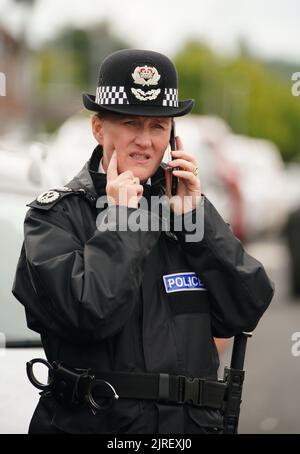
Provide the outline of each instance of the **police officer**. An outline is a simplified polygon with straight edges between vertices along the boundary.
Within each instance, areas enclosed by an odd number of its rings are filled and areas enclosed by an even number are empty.
[[[25,236],[12,292],[25,307],[28,326],[40,334],[47,359],[51,365],[49,372],[50,385],[43,391],[30,425],[29,433],[222,433],[224,388],[217,382],[218,356],[213,337],[231,337],[242,331],[252,331],[273,297],[273,286],[260,263],[248,255],[209,200],[202,194],[194,157],[184,150],[180,137],[176,138],[176,149],[166,169],[161,161],[170,139],[173,117],[186,115],[193,107],[193,100],[178,101],[177,70],[167,57],[156,52],[139,50],[122,50],[107,57],[101,65],[96,95],[83,94],[85,108],[95,112],[92,121],[93,134],[98,143],[89,161],[66,187],[47,191],[31,203],[25,219]],[[144,196],[150,202],[154,196],[167,196],[171,207],[172,220],[167,230],[159,222],[159,228],[134,229],[128,220],[140,210],[143,216],[151,216],[152,208],[141,209],[139,203]],[[179,230],[175,228],[175,220],[190,221],[196,231],[199,226],[202,233],[191,241],[186,221]],[[174,176],[178,178],[177,195],[172,200],[171,187]],[[107,204],[98,203],[103,196],[107,196]]]

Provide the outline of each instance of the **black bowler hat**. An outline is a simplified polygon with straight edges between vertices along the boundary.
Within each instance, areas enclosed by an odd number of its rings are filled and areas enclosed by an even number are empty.
[[[152,51],[125,49],[114,53],[108,56],[101,65],[96,95],[83,94],[83,104],[89,110],[100,112],[109,112],[128,115],[171,117],[182,116],[190,112],[194,104],[193,100],[178,101],[178,85],[176,68],[169,58],[162,54]]]

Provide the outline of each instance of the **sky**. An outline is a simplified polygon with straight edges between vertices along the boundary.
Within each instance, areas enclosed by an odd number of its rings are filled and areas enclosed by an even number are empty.
[[[299,0],[132,0],[37,0],[33,9],[26,15],[24,9],[11,0],[0,0],[0,20],[14,33],[21,29],[21,25],[25,23],[31,45],[37,47],[53,36],[61,29],[69,24],[85,27],[106,19],[111,22],[113,31],[136,47],[155,50],[172,55],[177,52],[186,40],[191,37],[203,40],[220,53],[233,53],[237,48],[239,38],[245,39],[252,50],[259,56],[272,59],[282,59],[300,64],[300,4]]]

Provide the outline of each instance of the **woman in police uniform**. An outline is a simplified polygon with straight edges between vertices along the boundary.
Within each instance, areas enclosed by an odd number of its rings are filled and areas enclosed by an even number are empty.
[[[180,137],[176,138],[176,150],[166,168],[161,161],[170,139],[173,117],[184,115],[192,110],[193,100],[179,101],[176,68],[167,57],[156,52],[137,50],[122,50],[107,57],[102,64],[95,96],[85,94],[83,100],[86,108],[95,112],[92,121],[93,134],[99,144],[84,167],[65,188],[48,191],[31,203],[25,221],[25,236],[12,293],[25,305],[28,327],[40,333],[47,359],[53,367],[50,371],[51,384],[43,392],[30,425],[30,433],[222,433],[224,388],[217,383],[218,357],[213,337],[231,337],[242,331],[252,331],[272,299],[273,288],[261,264],[246,253],[227,225],[201,191],[195,160],[183,147]],[[172,218],[169,229],[133,229],[129,221],[137,212],[143,196],[148,201],[166,194],[170,202]],[[171,199],[171,173],[178,178],[177,197]],[[187,227],[189,223],[202,232],[191,240]],[[148,209],[141,210],[141,216],[151,217],[151,204]],[[184,221],[181,229],[175,230],[176,220]],[[98,203],[106,195],[109,204]]]

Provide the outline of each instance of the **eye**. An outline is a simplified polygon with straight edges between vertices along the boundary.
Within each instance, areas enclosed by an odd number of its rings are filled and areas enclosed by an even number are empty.
[[[123,123],[125,125],[132,126],[136,124],[136,121],[134,120],[124,120]]]
[[[156,123],[152,126],[156,129],[159,129],[164,130],[164,126],[159,123]]]

